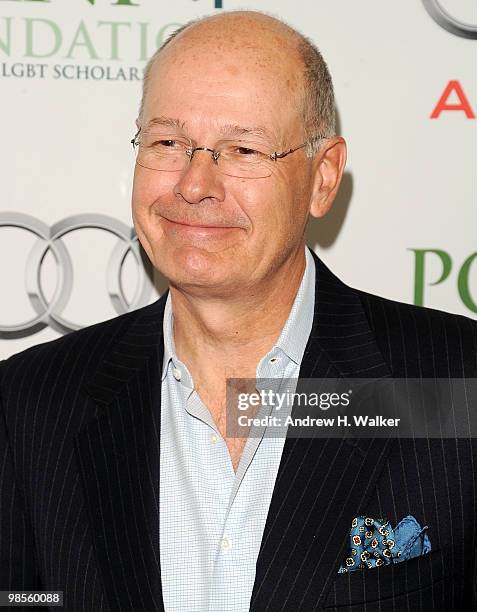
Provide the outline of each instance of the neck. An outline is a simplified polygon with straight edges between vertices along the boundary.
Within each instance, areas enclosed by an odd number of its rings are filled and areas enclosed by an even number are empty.
[[[305,254],[303,247],[258,286],[237,293],[236,297],[225,300],[186,294],[176,287],[170,287],[174,322],[174,340],[178,358],[186,364],[195,379],[197,373],[201,379],[208,378],[206,371],[210,370],[220,375],[255,377],[256,364],[275,344],[287,319],[298,290],[305,268]]]

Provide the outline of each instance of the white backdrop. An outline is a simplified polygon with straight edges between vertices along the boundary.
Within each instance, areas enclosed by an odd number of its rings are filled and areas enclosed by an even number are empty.
[[[131,144],[140,94],[140,77],[146,59],[172,30],[193,17],[228,9],[255,8],[283,18],[318,43],[334,77],[341,131],[349,144],[349,163],[343,186],[333,211],[324,220],[313,222],[308,231],[309,243],[346,283],[403,302],[423,301],[424,305],[476,317],[477,307],[477,264],[471,256],[477,251],[474,208],[477,81],[475,74],[477,51],[477,3],[473,0],[440,0],[440,6],[455,19],[468,24],[458,36],[448,31],[428,14],[422,0],[404,0],[398,2],[334,0],[256,1],[244,5],[234,0],[133,0],[75,0],[0,0],[0,199],[0,358],[60,335],[62,327],[41,313],[46,306],[35,302],[32,287],[41,286],[48,306],[56,289],[66,296],[61,274],[65,271],[72,293],[61,312],[53,312],[81,327],[116,315],[108,290],[119,274],[115,263],[107,264],[119,239],[105,229],[79,228],[66,234],[57,246],[71,260],[72,274],[57,265],[50,251],[40,267],[32,247],[41,251],[42,242],[20,226],[30,215],[48,233],[55,224],[68,225],[70,216],[81,215],[74,226],[91,224],[90,214],[105,215],[108,228],[116,222],[131,228],[130,200],[133,165]],[[125,258],[122,276],[125,297],[130,301],[144,273],[130,254]],[[432,119],[432,113],[450,81],[455,82]],[[36,316],[44,322],[37,327],[26,324]],[[145,302],[156,300],[157,292],[152,292]],[[416,276],[416,263],[422,267]],[[448,277],[433,285],[444,274]]]

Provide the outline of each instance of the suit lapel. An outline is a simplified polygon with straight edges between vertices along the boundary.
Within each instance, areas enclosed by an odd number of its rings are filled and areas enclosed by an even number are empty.
[[[255,582],[251,602],[251,612],[287,610],[315,610],[322,604],[345,555],[352,518],[361,512],[383,466],[390,447],[390,440],[380,439],[294,439],[286,437],[283,452],[257,562]],[[300,370],[300,378],[353,377],[381,378],[391,376],[390,370],[384,362],[364,312],[357,292],[340,282],[314,254],[316,269],[315,311],[313,325]]]
[[[159,553],[159,450],[160,428],[160,372],[163,354],[162,323],[166,294],[158,302],[140,311],[127,330],[101,364],[86,390],[99,409],[97,417],[77,435],[76,450],[88,512],[94,536],[94,545],[110,607],[116,610],[134,609],[163,611]]]

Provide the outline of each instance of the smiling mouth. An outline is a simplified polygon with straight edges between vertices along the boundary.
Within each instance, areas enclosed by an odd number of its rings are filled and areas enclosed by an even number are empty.
[[[179,221],[173,220],[163,217],[166,221],[175,225],[181,226],[185,228],[196,229],[215,229],[219,230],[236,229],[232,226],[220,225],[209,224],[203,223],[198,224],[196,223],[187,223]]]

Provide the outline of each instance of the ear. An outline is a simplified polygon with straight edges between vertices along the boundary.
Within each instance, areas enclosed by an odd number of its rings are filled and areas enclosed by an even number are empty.
[[[313,162],[313,172],[314,174],[312,192],[310,204],[310,214],[314,217],[318,218],[324,216],[330,209],[338,190],[346,163],[347,152],[346,143],[342,137],[335,137],[324,141]]]

